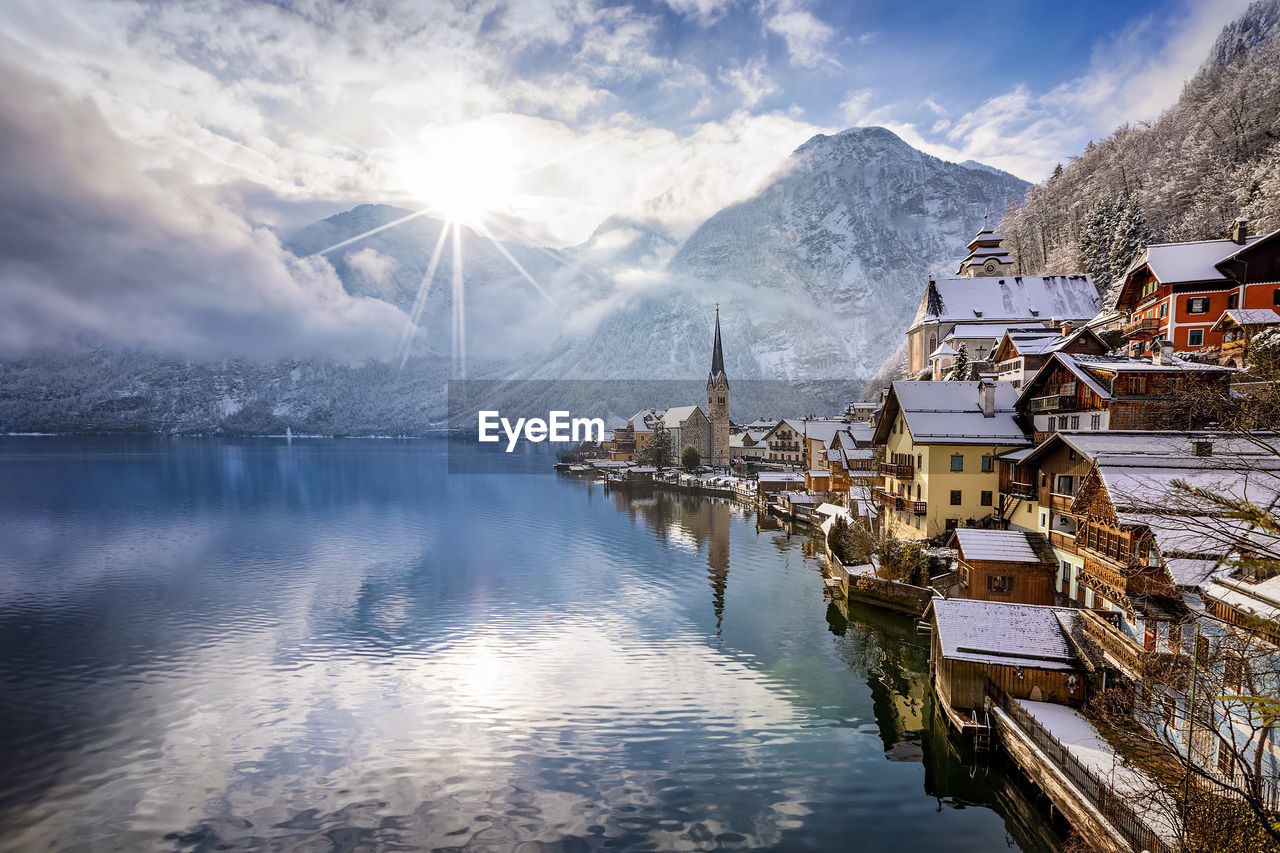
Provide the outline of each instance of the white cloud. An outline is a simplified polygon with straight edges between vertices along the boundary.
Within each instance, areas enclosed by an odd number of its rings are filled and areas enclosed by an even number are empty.
[[[1055,164],[1081,151],[1089,139],[1106,136],[1122,123],[1153,119],[1176,99],[1186,81],[1196,72],[1223,25],[1243,12],[1249,0],[1208,0],[1192,3],[1186,14],[1141,18],[1115,37],[1097,45],[1087,73],[1039,94],[1020,83],[985,100],[977,107],[949,122],[937,121],[927,131],[899,117],[903,114],[893,107],[871,108],[871,96],[865,92],[856,93],[841,107],[846,116],[852,113],[865,123],[878,123],[892,130],[913,146],[950,161],[977,160],[1035,181],[1047,176]],[[930,97],[920,105],[938,115],[947,115]]]
[[[798,0],[785,0],[770,11],[765,23],[766,30],[782,37],[785,41],[792,64],[810,68],[840,69],[841,65],[829,48],[836,33],[834,29],[801,6]]]
[[[735,4],[736,0],[665,0],[666,4],[676,13],[695,21],[704,26],[708,26],[722,18],[729,8]]]
[[[760,57],[738,66],[721,69],[719,76],[720,81],[735,90],[741,97],[743,106],[752,108],[763,99],[779,92],[780,88],[766,73],[764,60]]]

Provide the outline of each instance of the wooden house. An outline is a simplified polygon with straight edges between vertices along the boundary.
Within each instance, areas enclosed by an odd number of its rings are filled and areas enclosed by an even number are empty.
[[[1095,331],[1087,327],[1073,329],[1071,322],[1066,322],[1059,329],[1045,328],[1032,329],[1019,327],[1009,328],[998,344],[992,357],[1000,381],[1008,381],[1016,388],[1021,388],[1025,381],[1036,374],[1054,352],[1090,355],[1106,355],[1108,347]]]
[[[948,545],[957,551],[958,594],[966,599],[1041,605],[1055,605],[1055,584],[1056,566],[1053,552],[1043,534],[1019,530],[990,530],[963,528],[954,531]]]
[[[1081,657],[1080,646],[1070,641],[1068,633],[1079,629],[1080,615],[1075,609],[952,598],[934,598],[922,618],[929,623],[931,634],[930,658],[935,690],[950,724],[962,733],[975,730],[989,691],[988,683],[994,684],[1015,698],[1079,705],[1086,700],[1086,677],[1091,665]]]
[[[1236,220],[1229,238],[1150,245],[1124,274],[1114,307],[1127,313],[1129,320],[1123,327],[1132,355],[1140,356],[1157,349],[1160,342],[1170,342],[1178,353],[1222,345],[1224,333],[1214,326],[1228,309],[1280,308],[1280,230],[1261,237],[1250,237],[1246,220]]]
[[[1249,344],[1252,338],[1260,332],[1280,325],[1280,314],[1277,309],[1269,308],[1251,308],[1226,310],[1212,328],[1213,332],[1221,335],[1221,347],[1219,357],[1219,363],[1229,367],[1243,368],[1247,365]]]
[[[1198,426],[1186,402],[1198,390],[1226,393],[1233,371],[1229,368],[1176,359],[1166,347],[1150,359],[1128,358],[1055,352],[1035,376],[1024,384],[1014,407],[1032,422],[1036,444],[1057,431],[1186,429]]]

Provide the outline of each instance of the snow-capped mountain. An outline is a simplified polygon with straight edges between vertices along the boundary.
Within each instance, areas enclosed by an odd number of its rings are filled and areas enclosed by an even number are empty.
[[[899,346],[929,271],[953,268],[988,209],[995,216],[1028,185],[1011,175],[977,164],[952,164],[924,154],[883,128],[859,128],[813,138],[795,151],[761,192],[716,214],[680,244],[655,221],[619,216],[606,221],[587,244],[560,250],[528,246],[496,224],[485,234],[459,229],[470,377],[562,378],[693,378],[706,376],[715,303],[721,306],[727,368],[734,379],[846,380],[851,397]],[[405,433],[443,419],[452,348],[453,240],[440,241],[443,223],[385,205],[363,205],[313,224],[287,239],[285,246],[301,258],[323,252],[350,293],[384,299],[410,314],[422,294],[417,345],[406,367],[289,361],[268,365],[239,362],[193,363],[180,358],[96,348],[83,354],[0,364],[6,386],[26,390],[0,398],[0,429],[160,429],[178,431]],[[431,287],[422,286],[437,244],[443,246]]]

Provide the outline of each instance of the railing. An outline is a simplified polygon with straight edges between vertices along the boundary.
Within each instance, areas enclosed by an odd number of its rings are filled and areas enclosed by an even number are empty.
[[[1051,544],[1064,549],[1074,549],[1076,545],[1075,535],[1062,531],[1050,529],[1049,533],[1049,537]]]
[[[1070,495],[1057,492],[1051,492],[1050,497],[1049,505],[1052,509],[1065,512],[1069,512],[1075,495]]]
[[[1090,610],[1081,610],[1086,635],[1098,644],[1107,653],[1132,675],[1140,672],[1141,656],[1144,651],[1143,647],[1112,624],[1106,619]]]
[[[914,478],[914,466],[910,463],[882,463],[880,469],[882,473],[903,480],[910,480]]]
[[[1010,482],[1006,490],[1006,494],[1016,497],[1033,500],[1038,499],[1038,493],[1035,484],[1031,483],[1026,483]]]
[[[1031,399],[1030,406],[1032,411],[1070,411],[1077,409],[1077,403],[1074,386],[1065,391],[1066,385],[1055,392]]]
[[[916,501],[906,500],[904,508],[910,510],[916,515],[923,515],[927,514],[927,502],[923,501]]]
[[[1111,785],[1080,762],[1077,758],[1019,703],[1000,687],[988,680],[988,693],[994,704],[1008,715],[1027,738],[1039,748],[1109,822],[1119,831],[1134,850],[1145,850],[1154,853],[1175,853],[1175,849],[1161,836],[1147,825],[1122,795],[1114,790]]]
[[[1083,573],[1096,579],[1122,593],[1128,593],[1128,579],[1123,573],[1095,557],[1096,552],[1084,547],[1085,554]],[[1077,538],[1076,542],[1078,547],[1081,541]]]
[[[1122,328],[1122,332],[1125,337],[1130,337],[1157,331],[1162,327],[1163,321],[1158,318],[1144,318],[1125,324]]]

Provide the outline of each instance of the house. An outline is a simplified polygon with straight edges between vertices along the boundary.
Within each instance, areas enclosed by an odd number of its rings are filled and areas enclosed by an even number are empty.
[[[1260,332],[1280,325],[1280,313],[1275,308],[1248,308],[1244,309],[1230,309],[1224,312],[1211,329],[1214,334],[1221,336],[1221,348],[1218,362],[1228,367],[1243,368],[1247,365],[1249,344],[1253,337]]]
[[[954,531],[948,544],[957,551],[958,595],[967,599],[1043,605],[1055,605],[1055,587],[1056,565],[1053,552],[1044,536],[1038,533],[1019,530],[990,530],[961,528]]]
[[[1105,355],[1109,349],[1104,341],[1091,329],[1087,327],[1073,330],[1072,323],[1065,323],[1058,329],[1011,327],[997,345],[991,360],[995,363],[999,381],[1008,381],[1016,388],[1021,388],[1025,381],[1036,374],[1052,353],[1060,351],[1074,354]]]
[[[804,434],[803,425],[798,421],[783,419],[773,424],[764,437],[768,449],[767,462],[791,466],[803,465],[804,453]]]
[[[754,462],[766,460],[768,455],[768,446],[765,437],[768,432],[767,428],[749,426],[731,431],[729,441],[731,462]]]
[[[1223,332],[1214,328],[1226,310],[1280,308],[1280,230],[1261,237],[1248,235],[1247,220],[1236,220],[1227,239],[1158,244],[1147,247],[1124,274],[1114,298],[1114,307],[1129,316],[1123,328],[1132,355],[1139,356],[1152,351],[1157,342],[1171,342],[1178,353],[1222,345]]]
[[[1055,586],[1058,605],[1124,610],[1120,603],[1128,601],[1134,605],[1166,607],[1155,602],[1133,601],[1127,579],[1122,584],[1088,545],[1088,515],[1075,504],[1085,481],[1095,468],[1110,471],[1117,465],[1160,471],[1174,471],[1187,460],[1200,467],[1217,446],[1216,470],[1225,465],[1270,465],[1266,444],[1204,432],[1150,432],[1146,430],[1128,430],[1124,432],[1056,433],[1031,451],[1007,453],[1000,460],[1001,512],[1010,525],[1047,535],[1057,567]],[[1158,592],[1167,598],[1181,588],[1192,588],[1213,569],[1202,559],[1179,552],[1167,559]],[[1169,485],[1172,474],[1145,496],[1151,501]],[[1136,631],[1142,615],[1130,607],[1130,623]],[[1152,611],[1152,620],[1161,621],[1160,613]],[[1098,543],[1098,532],[1093,533],[1093,543]],[[1135,556],[1130,547],[1125,559]]]
[[[808,469],[826,468],[826,456],[825,452],[839,432],[847,430],[850,425],[843,420],[806,418],[800,420],[805,451],[804,466]]]
[[[826,465],[831,477],[829,490],[839,494],[850,494],[852,490],[859,493],[852,497],[864,498],[869,497],[871,489],[882,483],[876,463],[876,453],[873,442],[874,428],[868,423],[854,423],[837,432],[826,452]]]
[[[1055,431],[1161,429],[1193,428],[1195,417],[1186,403],[1194,391],[1226,393],[1232,372],[1229,368],[1187,361],[1175,357],[1167,345],[1149,359],[1054,352],[1040,370],[1022,385],[1015,406],[1018,412],[1031,420],[1037,443]]]
[[[984,225],[969,246],[970,253],[961,264],[958,277],[929,279],[917,312],[908,331],[908,370],[913,378],[930,366],[930,359],[948,337],[954,334],[957,340],[965,340],[965,326],[983,326],[983,334],[999,339],[1004,331],[991,332],[992,327],[1024,326],[1054,320],[1070,320],[1080,325],[1096,315],[1100,306],[1100,297],[1092,279],[1085,275],[1014,276],[1007,253],[1001,247],[1002,237]],[[985,359],[971,352],[975,360]]]
[[[1086,698],[1087,663],[1081,656],[1080,647],[1067,638],[1082,617],[1075,609],[964,599],[935,597],[922,618],[930,624],[931,638],[930,662],[934,675],[934,687],[949,723],[961,732],[972,732],[978,725],[979,714],[985,706],[989,681],[1016,698],[1080,705]]]
[[[790,472],[761,472],[756,475],[757,479],[757,493],[761,496],[777,493],[787,490],[797,490],[803,486],[804,478],[802,474]]]
[[[929,539],[958,527],[961,522],[994,514],[998,477],[995,460],[998,454],[1031,444],[1018,422],[1013,404],[1017,392],[1009,384],[980,381],[923,382],[894,381],[873,439],[883,451],[880,472],[885,475],[884,486],[874,489],[885,534],[900,539]]]
[[[662,414],[662,422],[671,435],[671,444],[673,456],[672,464],[679,464],[684,447],[691,446],[697,449],[700,459],[709,464],[712,457],[712,425],[699,406],[670,407]]]

